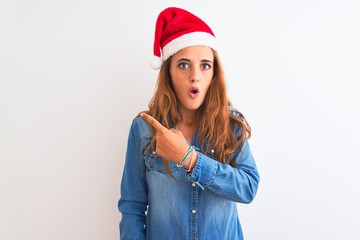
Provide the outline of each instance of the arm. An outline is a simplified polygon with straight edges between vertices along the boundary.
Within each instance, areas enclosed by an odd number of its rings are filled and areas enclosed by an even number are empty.
[[[194,158],[194,166],[187,175],[187,179],[192,182],[195,182],[202,187],[206,187],[211,191],[218,195],[230,200],[245,203],[250,203],[256,195],[259,181],[259,176],[253,156],[252,156],[248,142],[245,142],[241,151],[237,150],[236,161],[236,166],[233,167],[228,164],[223,164],[199,152],[197,154]],[[186,151],[188,147],[181,132],[173,130],[173,131],[167,129],[163,126],[155,119],[147,114],[141,114],[140,116],[144,118],[148,122],[157,130],[156,139],[157,143],[156,148],[156,152],[164,159],[179,159],[174,162],[179,161]],[[236,135],[240,135],[242,130],[238,128],[234,131]],[[184,168],[188,169],[191,161],[189,161],[184,164]],[[186,145],[183,150],[182,151],[184,143]],[[174,154],[176,151],[178,154]],[[174,157],[176,155],[179,157]]]
[[[119,211],[121,212],[122,216],[120,223],[120,239],[127,240],[127,239],[136,240],[145,239],[145,224],[146,216],[145,212],[147,208],[147,188],[145,176],[145,167],[141,152],[141,146],[138,132],[139,130],[135,120],[131,127],[128,139],[125,164],[121,184],[121,197],[118,204]]]
[[[218,195],[230,200],[243,203],[250,203],[254,198],[257,191],[260,178],[257,169],[253,156],[252,156],[248,142],[246,141],[243,146],[242,151],[238,151],[236,158],[236,167],[233,167],[228,164],[223,164],[203,154],[198,152],[198,158],[195,166],[192,172],[188,174],[187,178],[191,181],[196,182]]]

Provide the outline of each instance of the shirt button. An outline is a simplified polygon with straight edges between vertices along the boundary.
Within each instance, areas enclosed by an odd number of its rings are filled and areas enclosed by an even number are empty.
[[[192,183],[192,186],[195,187],[197,185],[194,183]]]
[[[211,149],[211,153],[214,154],[214,149]]]
[[[195,214],[196,214],[196,210],[192,210],[192,213]]]

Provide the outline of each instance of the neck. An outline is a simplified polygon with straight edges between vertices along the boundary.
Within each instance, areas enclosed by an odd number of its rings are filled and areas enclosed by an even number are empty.
[[[192,143],[193,137],[195,132],[198,125],[197,110],[191,111],[193,110],[184,110],[184,108],[182,112],[179,108],[179,111],[181,118],[177,125],[178,128],[182,133],[188,142],[188,143]]]
[[[180,122],[185,125],[192,126],[198,125],[197,124],[197,110],[189,110],[179,109],[180,114],[181,116],[181,118]]]

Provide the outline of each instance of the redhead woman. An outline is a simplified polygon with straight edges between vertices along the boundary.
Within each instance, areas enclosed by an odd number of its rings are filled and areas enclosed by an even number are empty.
[[[217,51],[215,35],[207,24],[198,17],[183,9],[173,7],[164,9],[158,16],[155,29],[154,56],[151,62],[152,69],[160,69],[154,94],[149,104],[149,109],[136,116],[130,128],[124,169],[121,184],[121,195],[118,206],[122,216],[120,223],[120,239],[181,240],[187,239],[236,240],[244,239],[237,209],[237,203],[251,203],[256,195],[260,178],[248,141],[251,135],[251,129],[243,115],[232,105],[227,96],[224,74]]]

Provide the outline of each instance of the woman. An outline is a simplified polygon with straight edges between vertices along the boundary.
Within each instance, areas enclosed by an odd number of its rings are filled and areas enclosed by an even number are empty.
[[[149,110],[138,115],[132,123],[129,135],[125,164],[121,186],[121,197],[119,201],[119,210],[122,214],[120,225],[120,239],[165,239],[169,240],[180,239],[243,239],[242,229],[239,221],[236,203],[250,203],[256,195],[259,181],[259,175],[247,141],[251,134],[250,128],[242,114],[233,107],[227,97],[224,75],[216,49],[215,35],[206,23],[188,11],[178,8],[167,8],[159,14],[156,25],[154,47],[154,58],[150,65],[155,69],[160,69],[155,93],[149,104]]]

